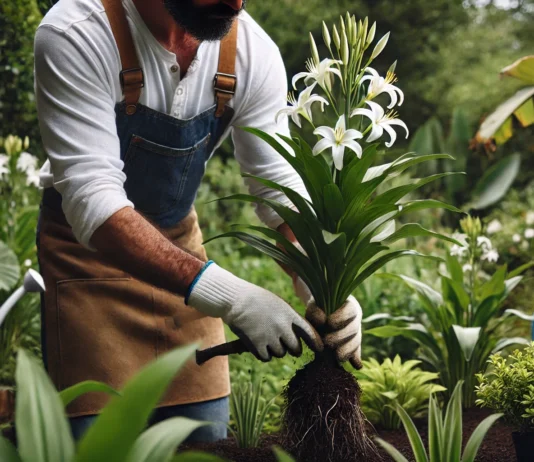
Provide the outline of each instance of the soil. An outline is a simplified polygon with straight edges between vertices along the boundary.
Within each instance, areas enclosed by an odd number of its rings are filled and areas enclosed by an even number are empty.
[[[282,445],[282,440],[279,435],[273,434],[262,437],[259,448],[243,449],[236,447],[235,440],[231,438],[208,444],[197,444],[181,445],[180,450],[192,449],[206,451],[234,462],[277,462],[270,448],[274,445]],[[516,458],[511,434],[513,428],[498,420],[489,431],[482,443],[475,461],[480,462],[515,462]],[[377,435],[394,446],[409,460],[413,461],[414,459],[409,442],[403,429],[394,431],[383,431],[376,429]],[[491,413],[482,409],[472,409],[464,412],[463,425],[463,444],[465,445],[476,426]],[[415,422],[427,448],[427,426],[425,420]],[[380,451],[382,459],[369,459],[364,462],[392,462],[393,460],[382,451]],[[343,460],[338,462],[351,462]],[[354,462],[361,462],[355,459]]]

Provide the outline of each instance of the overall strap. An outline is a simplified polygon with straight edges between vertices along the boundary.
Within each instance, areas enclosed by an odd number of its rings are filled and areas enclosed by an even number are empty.
[[[216,117],[221,117],[224,113],[226,105],[234,96],[237,83],[237,78],[235,74],[235,67],[237,52],[238,19],[235,19],[230,31],[221,41],[220,46],[218,70],[214,79],[214,88],[217,107],[215,114]]]
[[[141,90],[144,86],[144,76],[142,68],[140,68],[138,58],[124,8],[121,0],[102,0],[119,52],[121,63],[120,81],[126,105],[126,114],[131,115],[135,114],[138,102],[141,94]]]

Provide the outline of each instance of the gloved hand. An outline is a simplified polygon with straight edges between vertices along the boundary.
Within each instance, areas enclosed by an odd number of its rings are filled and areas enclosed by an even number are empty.
[[[332,331],[325,336],[323,340],[326,345],[336,351],[337,359],[341,362],[349,360],[354,368],[358,369],[362,369],[361,358],[361,352],[362,332],[361,328],[362,314],[362,309],[356,298],[351,295],[347,300],[344,305],[331,315],[327,317],[324,311],[317,306],[307,286],[299,277],[295,276],[293,279],[294,289],[296,294],[307,307],[305,318],[318,330],[326,324]]]
[[[294,356],[300,356],[302,352],[301,337],[313,351],[323,351],[323,344],[321,338],[312,325],[295,312],[286,302],[272,293],[264,289],[239,278],[210,261],[192,283],[186,298],[186,304],[209,316],[220,317],[245,344],[256,357],[263,361],[268,361],[273,357],[282,357],[288,352]]]

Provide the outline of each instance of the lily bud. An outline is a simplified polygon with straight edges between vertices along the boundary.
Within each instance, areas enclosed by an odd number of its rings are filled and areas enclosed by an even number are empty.
[[[397,63],[397,61],[395,61],[390,67],[388,70],[388,74],[393,74],[395,71]]]
[[[367,45],[371,44],[375,37],[376,33],[376,22],[374,22],[369,31],[366,42]]]
[[[344,65],[348,65],[349,59],[349,45],[347,35],[345,30],[343,30],[342,33],[342,40],[341,57]]]
[[[318,50],[315,41],[311,32],[309,33],[310,45],[310,46],[312,58],[316,64],[320,64],[320,60]]]
[[[331,42],[331,38],[329,30],[325,22],[323,20],[322,34],[323,32],[323,39],[326,46],[330,49]]]
[[[390,32],[389,32],[383,36],[377,44],[374,49],[371,58],[371,60],[373,60],[380,55],[380,54],[384,49],[387,44],[390,34]]]
[[[351,45],[354,46],[356,45],[358,38],[359,31],[357,22],[355,16],[352,16],[352,24],[353,24],[351,41]]]
[[[24,142],[23,149],[26,150],[29,148],[30,141],[28,136],[26,136],[24,140]]]
[[[352,37],[352,23],[351,18],[349,13],[347,12],[345,17],[346,29],[347,37]]]
[[[339,34],[335,25],[333,27],[333,40],[337,50],[340,50],[340,44],[341,42]]]

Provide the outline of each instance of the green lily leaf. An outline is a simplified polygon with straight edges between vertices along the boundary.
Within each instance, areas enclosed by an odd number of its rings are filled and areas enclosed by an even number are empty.
[[[215,455],[200,451],[186,451],[175,456],[172,460],[172,462],[231,462],[227,460],[229,459],[224,459]]]
[[[403,282],[420,296],[423,302],[432,310],[437,310],[443,303],[443,298],[440,293],[429,286],[419,281],[404,275],[391,273],[380,273],[375,276],[380,277],[397,279]]]
[[[491,427],[497,420],[503,416],[503,414],[493,414],[482,421],[476,428],[469,439],[465,447],[462,458],[462,462],[474,462],[479,449],[482,442],[487,433]]]
[[[487,171],[477,184],[473,192],[474,200],[467,207],[479,210],[486,208],[502,199],[512,185],[519,172],[521,160],[520,154],[514,154],[501,160]]]
[[[493,349],[491,353],[494,354],[499,352],[511,345],[523,345],[528,346],[531,342],[528,340],[524,338],[520,337],[515,337],[511,338],[504,338],[499,340]]]
[[[91,392],[103,392],[112,395],[120,396],[120,392],[117,391],[108,385],[102,382],[92,381],[85,381],[76,384],[68,388],[61,391],[59,395],[64,407],[65,407],[77,398],[84,394]]]
[[[345,211],[345,207],[342,195],[337,185],[333,184],[325,185],[323,192],[324,200],[324,206],[334,226],[336,225],[343,215]]]
[[[281,448],[280,447],[275,445],[275,446],[271,447],[276,457],[278,462],[295,462],[295,460],[287,453]]]
[[[0,459],[4,462],[23,462],[19,455],[15,447],[4,437],[0,436]]]
[[[0,241],[0,291],[10,291],[18,281],[20,277],[20,268],[18,259],[16,255],[4,242]]]
[[[375,441],[392,457],[395,462],[409,462],[396,448],[386,441],[379,438],[375,438]]]
[[[506,309],[504,314],[509,314],[514,315],[526,321],[534,322],[534,315],[528,315],[519,310],[511,309]]]
[[[459,241],[443,234],[431,231],[424,228],[419,224],[415,223],[410,223],[403,225],[400,229],[393,233],[387,238],[383,242],[384,244],[389,245],[401,239],[404,239],[410,237],[433,237],[462,246]]]
[[[91,462],[103,460],[124,461],[134,445],[136,440],[144,428],[154,408],[163,396],[167,388],[180,369],[192,356],[198,345],[192,344],[172,350],[146,366],[132,379],[128,382],[122,391],[122,396],[112,398],[97,419],[78,444],[78,452],[74,460]],[[69,459],[54,459],[58,460],[71,460]]]
[[[126,462],[166,462],[170,460],[176,451],[177,447],[196,429],[211,424],[210,422],[197,421],[183,417],[175,417],[166,420],[155,425],[144,432],[136,441],[128,455]]]
[[[454,331],[461,349],[464,355],[466,361],[470,361],[472,357],[474,351],[480,337],[481,329],[480,327],[464,327],[457,325],[453,325],[452,327]]]
[[[25,461],[53,462],[62,461],[69,461],[73,459],[75,447],[63,406],[59,397],[50,379],[41,365],[23,349],[18,351],[16,374],[17,394],[15,416],[20,457]]]

